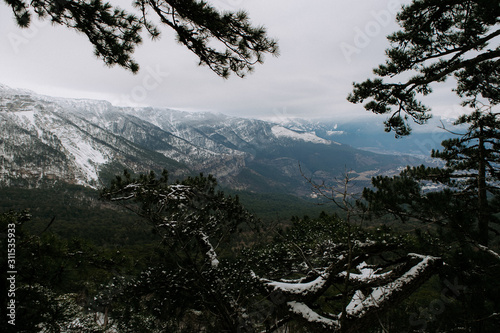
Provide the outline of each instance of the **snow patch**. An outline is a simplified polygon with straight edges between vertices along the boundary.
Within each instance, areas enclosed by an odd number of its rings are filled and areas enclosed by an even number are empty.
[[[35,121],[35,111],[33,110],[28,110],[30,111],[26,111],[18,112],[19,115],[24,118],[27,119],[30,124],[34,127],[36,126]]]
[[[328,131],[327,132],[326,131],[327,135],[331,136],[338,135],[342,135],[346,133],[345,131],[330,131],[332,130]]]
[[[377,274],[378,270],[375,270],[367,265],[365,261],[357,266],[357,270],[361,273],[350,273],[348,278],[352,279],[357,282],[366,283],[376,278],[382,278],[392,273],[392,271],[380,274]],[[346,271],[341,273],[342,277],[347,275]]]
[[[270,129],[275,137],[280,138],[284,137],[286,138],[290,138],[294,140],[299,140],[307,142],[318,144],[326,144],[328,145],[332,143],[331,141],[323,139],[317,136],[313,133],[303,132],[302,133],[291,130],[279,125],[275,125]]]
[[[81,137],[70,131],[66,131],[58,135],[64,148],[75,158],[75,162],[87,178],[89,180],[98,181],[98,166],[108,162],[108,158],[101,152],[92,146],[88,141]]]
[[[219,264],[219,261],[216,254],[215,250],[209,240],[209,238],[207,235],[200,231],[200,235],[202,240],[206,246],[207,246],[208,250],[206,253],[207,257],[209,260],[212,267],[213,268],[217,268]]]
[[[38,111],[36,111],[30,104],[30,106],[24,109],[19,111],[13,112],[11,114],[18,118],[21,123],[27,127],[24,128],[32,130],[30,129],[35,129],[37,133],[39,138],[41,138],[43,134],[43,132],[39,125],[36,124],[36,120],[39,116]]]

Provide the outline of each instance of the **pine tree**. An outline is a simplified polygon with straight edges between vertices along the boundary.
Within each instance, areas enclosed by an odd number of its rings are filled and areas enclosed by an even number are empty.
[[[386,52],[386,63],[373,70],[377,78],[354,84],[354,90],[347,98],[352,103],[364,103],[368,111],[389,116],[385,123],[387,132],[394,131],[397,138],[411,133],[410,121],[423,125],[431,116],[430,109],[419,101],[418,95],[423,96],[432,93],[432,85],[445,81],[453,75],[456,80],[455,92],[462,98],[462,105],[470,107],[475,111],[458,119],[457,125],[468,125],[467,131],[456,138],[444,141],[442,151],[433,151],[431,155],[447,162],[445,168],[430,168],[423,166],[405,169],[399,176],[391,177],[378,176],[372,179],[373,188],[365,188],[363,196],[371,213],[379,217],[388,215],[413,225],[424,246],[443,258],[447,264],[442,277],[459,278],[467,284],[469,292],[459,296],[460,304],[454,312],[458,322],[448,327],[465,327],[468,331],[481,332],[494,331],[498,309],[496,298],[500,290],[496,276],[500,267],[498,248],[498,171],[499,131],[498,114],[492,110],[500,101],[500,47],[498,43],[500,14],[499,1],[475,0],[414,0],[396,16],[401,29],[388,37],[392,45]]]
[[[478,242],[484,246],[488,246],[489,223],[496,220],[488,202],[489,198],[500,195],[500,118],[498,113],[476,111],[470,115],[464,115],[455,122],[456,125],[469,124],[467,132],[459,137],[442,141],[443,151],[432,151],[432,156],[446,161],[445,178],[440,179],[449,186],[460,185],[460,194],[477,198]]]
[[[433,157],[443,159],[446,163],[443,168],[421,166],[417,167],[409,167],[398,176],[390,177],[379,176],[372,179],[374,189],[366,188],[363,195],[368,204],[368,209],[378,217],[389,214],[406,223],[412,223],[424,247],[432,250],[434,255],[442,257],[447,264],[442,276],[443,280],[460,279],[461,283],[467,285],[468,291],[459,296],[460,306],[450,307],[449,311],[453,311],[466,313],[458,325],[469,327],[472,332],[490,332],[498,319],[495,299],[500,292],[497,277],[500,270],[499,239],[500,232],[498,215],[500,211],[497,203],[500,197],[499,160],[500,129],[498,115],[491,112],[477,111],[469,115],[463,116],[455,123],[459,125],[468,124],[467,131],[456,138],[443,141],[444,150],[431,152]]]
[[[115,324],[125,332],[134,332],[145,327],[149,330],[159,329],[173,332],[207,330],[209,332],[235,332],[241,324],[247,321],[245,306],[255,285],[247,266],[233,254],[233,241],[242,225],[253,222],[252,216],[242,208],[237,197],[230,197],[215,189],[217,181],[211,176],[190,177],[180,182],[170,183],[166,170],[159,178],[153,172],[135,178],[125,171],[123,178],[118,176],[111,186],[102,192],[103,198],[124,205],[138,214],[151,226],[154,233],[159,236],[160,246],[157,250],[158,254],[145,271],[128,281],[115,284],[108,293],[111,297],[103,297],[103,302],[112,308],[111,316],[115,319]],[[189,329],[184,328],[191,320],[194,326]]]
[[[464,99],[463,103],[476,108],[477,103],[495,105],[500,102],[500,48],[498,44],[500,13],[500,5],[499,1],[479,0],[415,0],[409,5],[405,6],[397,16],[397,20],[402,29],[387,37],[392,46],[386,51],[387,58],[386,63],[373,70],[377,78],[354,84],[354,91],[347,97],[351,103],[362,103],[366,100],[365,108],[374,113],[391,115],[385,122],[387,132],[394,131],[397,137],[411,134],[410,120],[422,125],[430,118],[430,109],[417,99],[417,95],[425,96],[432,92],[431,84],[442,82],[454,74],[457,81],[456,92]]]
[[[80,239],[65,240],[51,233],[49,227],[54,220],[48,224],[46,228],[39,236],[28,231],[31,223],[31,214],[27,211],[11,211],[0,214],[0,233],[11,236],[0,238],[1,251],[0,264],[2,271],[2,289],[7,291],[0,296],[0,302],[5,310],[10,302],[15,304],[9,317],[4,311],[0,320],[3,332],[60,332],[65,328],[67,332],[74,331],[100,331],[100,326],[96,321],[97,314],[88,312],[83,306],[96,288],[111,277],[111,268],[115,268],[121,264],[123,258],[117,254],[104,254],[88,243]],[[76,321],[80,326],[70,330]]]
[[[264,53],[278,54],[277,42],[267,37],[264,27],[253,27],[246,13],[242,11],[222,13],[203,0],[169,0],[165,1],[153,0],[135,0],[134,5],[138,13],[130,13],[101,0],[36,0],[31,2],[24,0],[3,0],[12,8],[17,24],[24,29],[29,26],[34,15],[41,19],[47,19],[56,24],[64,26],[86,35],[93,46],[95,55],[103,60],[107,66],[119,65],[135,73],[139,70],[139,66],[132,58],[135,47],[142,42],[141,33],[144,29],[153,40],[160,36],[160,29],[150,21],[158,18],[161,25],[174,29],[177,34],[178,41],[198,56],[200,65],[206,65],[218,75],[227,78],[231,72],[241,77],[254,68],[255,64],[263,62]]]
[[[318,218],[295,218],[289,230],[276,236],[273,242],[256,260],[261,263],[256,272],[273,311],[267,316],[279,318],[272,323],[270,332],[277,332],[286,325],[295,322],[312,332],[366,332],[379,327],[379,318],[405,300],[440,269],[442,262],[440,258],[412,253],[412,241],[410,237],[392,232],[389,228],[380,228],[374,231],[368,231],[349,224],[339,217],[323,214]]]
[[[344,179],[331,186],[315,184],[311,179],[307,179],[318,194],[333,204],[343,212],[341,217],[323,213],[316,220],[306,217],[302,219],[294,218],[292,227],[286,232],[280,232],[257,261],[263,263],[262,267],[272,267],[272,270],[258,269],[257,274],[261,276],[260,280],[268,294],[278,318],[267,331],[272,332],[293,321],[313,332],[364,332],[379,326],[380,318],[406,299],[433,275],[438,272],[442,262],[438,257],[413,253],[414,246],[411,237],[393,232],[388,228],[380,228],[371,231],[360,227],[364,214],[356,207],[348,173]]]

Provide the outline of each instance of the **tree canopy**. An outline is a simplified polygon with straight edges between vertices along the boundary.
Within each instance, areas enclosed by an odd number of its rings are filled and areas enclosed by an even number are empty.
[[[264,227],[268,236],[255,239],[240,252],[234,241],[243,237],[240,224],[254,222],[251,216],[239,205],[238,200],[215,190],[215,179],[201,176],[170,184],[166,171],[159,179],[152,173],[133,178],[127,171],[102,192],[104,198],[124,205],[135,211],[153,226],[155,233],[161,236],[160,259],[126,284],[113,282],[109,294],[114,296],[108,299],[107,292],[98,297],[103,306],[111,308],[110,317],[121,331],[135,331],[135,320],[141,328],[150,321],[144,318],[155,318],[155,329],[166,329],[173,332],[195,331],[220,332],[254,332],[259,331],[278,332],[286,325],[311,328],[314,332],[354,332],[371,327],[378,316],[390,310],[394,304],[403,301],[438,271],[441,264],[440,258],[408,252],[414,247],[409,236],[392,234],[388,229],[369,232],[352,225],[350,221],[323,213],[319,219],[295,219],[291,227],[276,234],[271,241],[271,230]],[[182,327],[188,322],[195,326]]]
[[[354,90],[348,97],[349,102],[362,103],[367,101],[364,108],[378,114],[390,114],[386,122],[386,132],[394,131],[397,137],[407,135],[412,131],[408,121],[412,120],[418,124],[424,124],[430,117],[430,109],[417,99],[417,95],[425,96],[432,92],[431,84],[441,82],[453,75],[457,82],[455,91],[463,100],[463,104],[476,108],[482,104],[497,105],[500,101],[500,47],[498,42],[500,15],[500,5],[499,1],[477,0],[414,0],[411,4],[404,7],[396,18],[402,29],[387,37],[392,46],[386,51],[387,58],[386,63],[373,70],[377,78],[354,84]]]
[[[392,216],[409,225],[414,226],[419,239],[418,243],[443,259],[447,264],[441,275],[449,280],[455,277],[467,285],[468,292],[458,297],[458,308],[449,311],[464,311],[467,315],[454,323],[472,332],[482,332],[491,331],[494,326],[498,327],[497,301],[500,290],[497,277],[500,269],[499,240],[500,208],[498,204],[500,196],[499,177],[499,141],[500,137],[499,114],[482,110],[460,117],[455,124],[470,124],[465,133],[455,133],[457,137],[442,141],[443,150],[432,151],[432,157],[442,159],[445,163],[444,168],[423,166],[409,167],[401,172],[398,177],[378,176],[372,179],[373,188],[365,188],[363,193],[364,203],[368,204],[369,211],[380,219],[384,214],[387,221]]]
[[[268,37],[265,28],[252,26],[248,16],[244,11],[232,12],[221,12],[206,2],[198,0],[147,0],[134,0],[133,5],[138,13],[131,13],[109,3],[98,0],[3,0],[12,8],[17,24],[24,28],[29,27],[33,16],[73,29],[86,35],[93,46],[95,55],[103,60],[107,66],[119,65],[135,73],[139,70],[139,64],[131,57],[136,47],[144,40],[141,34],[144,30],[149,37],[156,39],[161,35],[157,24],[152,23],[152,19],[159,20],[161,25],[174,29],[177,34],[177,40],[198,56],[200,65],[206,65],[219,76],[226,78],[232,73],[240,77],[253,70],[255,64],[263,62],[264,53],[279,54],[277,41]]]

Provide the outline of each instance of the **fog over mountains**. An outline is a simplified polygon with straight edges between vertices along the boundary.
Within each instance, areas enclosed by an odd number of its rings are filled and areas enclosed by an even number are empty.
[[[392,146],[383,142],[395,142],[394,138],[372,123],[338,123],[333,120],[313,121],[298,119],[275,122],[226,116],[222,114],[185,112],[162,108],[134,108],[116,107],[105,101],[55,98],[39,95],[30,91],[14,89],[0,84],[0,182],[2,186],[14,186],[33,187],[62,182],[98,187],[126,169],[136,172],[159,171],[165,168],[176,178],[198,173],[213,174],[223,186],[240,190],[271,192],[285,192],[298,195],[310,195],[310,187],[304,176],[327,182],[342,175],[346,170],[352,170],[358,182],[364,186],[372,175],[394,173],[408,164],[419,164],[423,161],[415,156],[428,154],[426,144],[414,139],[410,140],[400,148],[414,155],[377,154],[372,151],[398,151]]]

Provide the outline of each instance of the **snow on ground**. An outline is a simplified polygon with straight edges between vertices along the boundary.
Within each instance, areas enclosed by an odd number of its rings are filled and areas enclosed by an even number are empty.
[[[65,127],[60,125],[60,121],[51,114],[45,114],[39,110],[36,106],[29,104],[24,107],[20,110],[16,112],[9,112],[9,115],[16,117],[18,123],[28,130],[37,132],[39,138],[43,140],[43,126],[50,128],[50,132],[59,138],[63,146],[74,158],[76,165],[80,170],[84,178],[79,180],[83,183],[87,183],[87,181],[98,181],[98,166],[108,162],[108,158],[98,148],[91,145],[91,141],[86,139],[86,134],[78,131],[72,131]]]
[[[91,145],[89,141],[85,140],[85,136],[79,135],[80,133],[65,130],[61,127],[59,131],[55,131],[65,149],[73,156],[77,165],[88,180],[94,181],[98,181],[98,166],[108,162],[108,158],[100,151]]]
[[[35,111],[33,110],[29,110],[27,111],[23,111],[15,113],[17,114],[21,117],[27,119],[30,124],[34,127],[36,126],[35,121]]]
[[[331,136],[336,135],[342,135],[346,133],[345,131],[327,131],[327,135]]]
[[[36,123],[36,118],[38,117],[37,112],[34,108],[29,108],[31,109],[28,109],[16,112],[12,112],[11,114],[15,116],[19,119],[19,121],[25,125],[26,125],[26,129],[34,129],[38,132],[38,137],[42,137],[42,131]]]
[[[271,130],[274,136],[278,138],[284,137],[293,139],[294,140],[300,140],[313,143],[320,144],[326,144],[328,145],[332,143],[332,141],[326,140],[321,138],[317,136],[313,133],[303,132],[301,133],[291,130],[279,125],[274,125]]]
[[[68,151],[75,157],[75,160],[82,170],[87,177],[93,180],[98,180],[98,174],[97,165],[105,164],[108,160],[106,158],[101,152],[93,148],[88,142],[82,141],[78,142],[73,145],[66,141],[66,145],[63,140],[63,144]]]

